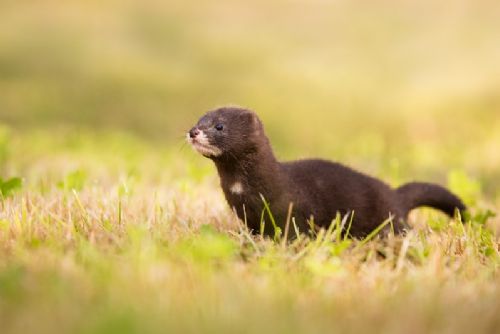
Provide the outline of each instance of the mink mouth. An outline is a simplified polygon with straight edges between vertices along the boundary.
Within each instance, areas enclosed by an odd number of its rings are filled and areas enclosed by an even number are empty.
[[[222,154],[222,150],[217,147],[213,145],[209,144],[207,137],[202,132],[202,136],[200,138],[196,137],[195,138],[191,138],[188,132],[187,136],[187,140],[191,147],[197,151],[197,152],[206,157],[216,157],[221,155]]]

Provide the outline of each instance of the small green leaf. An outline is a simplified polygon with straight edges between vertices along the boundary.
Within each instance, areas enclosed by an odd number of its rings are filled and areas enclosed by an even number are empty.
[[[0,193],[3,197],[7,197],[10,196],[16,191],[22,188],[23,183],[22,179],[18,177],[14,177],[4,181],[0,178]]]

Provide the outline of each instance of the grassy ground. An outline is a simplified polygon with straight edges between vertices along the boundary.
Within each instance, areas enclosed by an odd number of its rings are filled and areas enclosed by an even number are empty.
[[[0,226],[0,319],[2,333],[39,332],[103,333],[186,332],[361,332],[494,332],[500,330],[499,240],[494,231],[499,225],[497,218],[487,218],[487,209],[499,208],[500,200],[482,196],[477,183],[462,172],[451,172],[449,181],[456,191],[472,201],[474,218],[463,225],[431,211],[420,211],[411,217],[415,229],[405,237],[391,237],[386,240],[352,241],[340,239],[336,231],[325,231],[289,244],[277,243],[250,235],[227,209],[218,186],[214,168],[192,151],[159,147],[155,144],[120,134],[67,133],[58,140],[43,132],[26,134],[12,131],[5,138],[6,153],[4,165],[11,175],[23,175],[24,185],[1,201]]]
[[[500,33],[498,1],[390,1],[259,0],[250,2],[222,0],[197,2],[173,1],[9,1],[0,1],[0,273],[0,333],[50,333],[245,332],[306,333],[325,332],[500,333],[500,218],[492,216],[500,210]],[[466,200],[473,217],[462,224],[430,210],[417,210],[409,219],[414,228],[407,236],[359,241],[342,240],[334,229],[287,244],[249,235],[228,209],[222,195],[214,167],[183,144],[184,133],[206,109],[233,102],[257,110],[280,158],[319,157],[340,161],[396,185],[413,180],[433,181],[447,186]]]

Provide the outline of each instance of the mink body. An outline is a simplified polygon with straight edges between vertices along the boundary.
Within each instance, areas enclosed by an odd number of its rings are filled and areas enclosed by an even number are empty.
[[[344,216],[348,214],[352,215],[352,223],[349,230],[349,236],[358,238],[364,237],[392,216],[392,227],[395,233],[402,233],[407,227],[405,221],[410,210],[420,206],[428,206],[438,209],[452,217],[456,209],[464,211],[465,207],[461,200],[443,187],[435,184],[417,182],[409,183],[394,189],[379,180],[337,163],[319,159],[300,160],[288,162],[280,162],[276,159],[261,122],[255,113],[247,109],[231,107],[217,109],[204,115],[188,133],[188,140],[198,152],[214,161],[217,168],[225,197],[229,205],[254,233],[259,231],[264,207],[263,198],[267,202],[277,225],[282,229],[285,225],[290,204],[293,203],[292,216],[300,232],[307,232],[310,228],[311,218],[315,226],[327,228],[338,214]],[[274,230],[268,215],[264,215],[266,224],[264,231],[266,235],[274,235]],[[383,231],[388,232],[390,224]]]

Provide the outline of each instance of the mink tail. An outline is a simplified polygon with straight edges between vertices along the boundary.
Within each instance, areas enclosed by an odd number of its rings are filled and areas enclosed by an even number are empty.
[[[442,211],[452,218],[457,208],[463,217],[466,207],[463,203],[462,200],[443,187],[435,184],[416,182],[412,182],[403,185],[396,190],[404,209],[405,216],[413,209],[422,206],[428,206]]]

